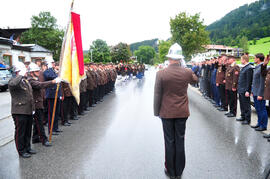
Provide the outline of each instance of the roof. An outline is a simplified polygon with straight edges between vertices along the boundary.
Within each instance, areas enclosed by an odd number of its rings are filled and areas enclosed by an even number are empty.
[[[35,45],[31,47],[31,52],[44,52],[53,53],[51,51],[43,47],[36,44],[33,44]]]
[[[52,53],[51,51],[43,47],[36,44],[15,44],[15,41],[11,40],[7,38],[0,37],[0,44],[3,44],[8,45],[13,49],[26,51],[31,52],[39,52]]]
[[[205,48],[208,49],[225,50],[234,50],[234,48],[222,45],[206,45]]]
[[[14,39],[19,36],[24,32],[30,29],[31,28],[20,28],[8,29],[4,29],[0,28],[0,35],[1,37],[10,38],[14,33]]]

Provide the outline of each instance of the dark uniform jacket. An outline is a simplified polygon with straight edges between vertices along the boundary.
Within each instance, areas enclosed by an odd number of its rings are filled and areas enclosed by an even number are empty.
[[[270,100],[270,68],[268,69],[267,70],[267,66],[262,65],[261,71],[263,76],[265,77],[264,97],[265,100]]]
[[[88,71],[86,72],[87,78],[87,90],[93,90],[94,88],[94,80],[92,76],[90,71]]]
[[[65,99],[65,97],[69,97],[73,96],[70,88],[68,83],[64,82],[61,82],[62,95],[63,95]]]
[[[53,81],[40,82],[38,78],[34,78],[30,76],[29,75],[28,80],[30,83],[32,87],[33,91],[33,96],[35,104],[35,109],[44,109],[43,102],[42,89],[55,85],[51,82]]]
[[[240,69],[238,65],[234,64],[236,65],[231,66],[231,65],[227,67],[225,79],[226,82],[225,87],[226,90],[232,90],[232,88],[238,89],[237,88],[238,84],[239,74]]]
[[[252,88],[252,92],[254,96],[259,96],[263,97],[264,95],[265,79],[265,78],[261,73],[261,68],[262,64],[260,64],[256,66],[254,70],[253,77]]]
[[[199,81],[198,80],[197,76],[193,73],[191,69],[184,68],[176,64],[171,64],[166,68],[157,72],[156,77],[154,96],[154,115],[163,118],[186,118],[190,115],[189,111],[187,91],[188,85],[189,83],[193,84]]]
[[[239,74],[238,87],[238,93],[241,94],[239,93],[244,93],[248,92],[251,93],[252,80],[253,76],[253,69],[251,65],[249,64],[248,64],[242,68]]]
[[[226,67],[225,65],[219,65],[216,76],[216,83],[220,84],[224,84],[225,77]]]
[[[11,79],[10,80],[8,84],[9,89],[11,96],[11,103],[12,101],[11,112],[13,114],[17,114],[32,115],[35,110],[34,101],[33,97],[32,88],[30,84],[25,77],[21,76],[18,76]]]
[[[83,79],[82,79],[80,83],[80,93],[83,93],[87,91],[87,78]]]
[[[101,70],[95,70],[95,71],[97,78],[97,82],[98,86],[103,85],[101,84],[102,82],[102,77],[100,71]]]
[[[93,84],[94,88],[97,88],[98,82],[97,75],[95,71],[91,69],[90,72],[91,75],[94,83]]]
[[[43,74],[44,76],[44,80],[46,81],[55,80],[53,79],[57,78],[57,74],[55,72],[52,68],[47,69],[46,72],[45,70]],[[55,98],[56,91],[57,87],[57,84],[54,84],[54,85],[46,89],[45,96],[47,100],[48,98],[51,99]],[[59,86],[58,97],[59,99],[61,95],[61,89]]]

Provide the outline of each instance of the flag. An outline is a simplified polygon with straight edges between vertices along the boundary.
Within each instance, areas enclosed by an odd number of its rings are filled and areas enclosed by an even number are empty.
[[[71,91],[77,102],[79,105],[80,99],[80,89],[79,87],[81,79],[85,76],[84,71],[84,61],[82,44],[81,33],[80,15],[73,12],[71,12],[71,17],[66,34],[65,33],[65,38],[63,43],[60,61],[60,78],[65,81],[68,82],[71,89]]]

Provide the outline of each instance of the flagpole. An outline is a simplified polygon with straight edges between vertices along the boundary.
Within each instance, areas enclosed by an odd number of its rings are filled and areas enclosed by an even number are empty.
[[[60,58],[60,64],[59,64],[61,68],[62,63],[63,55],[65,47],[66,39],[67,34],[68,30],[71,20],[71,14],[70,16],[72,9],[73,11],[74,0],[72,0],[70,12],[69,14],[69,18],[66,32],[65,33],[64,39],[63,39],[61,51]],[[53,110],[51,125],[49,139],[50,144],[51,142],[52,137],[52,133],[54,122],[55,116],[56,106],[57,102],[58,94],[60,83],[59,84],[58,82],[56,91],[55,96]],[[61,69],[60,67],[58,74],[58,75],[61,74]]]

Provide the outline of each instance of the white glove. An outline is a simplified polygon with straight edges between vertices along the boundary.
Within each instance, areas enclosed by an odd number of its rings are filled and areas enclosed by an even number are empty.
[[[59,77],[58,77],[54,79],[56,83],[59,83],[63,80]]]

